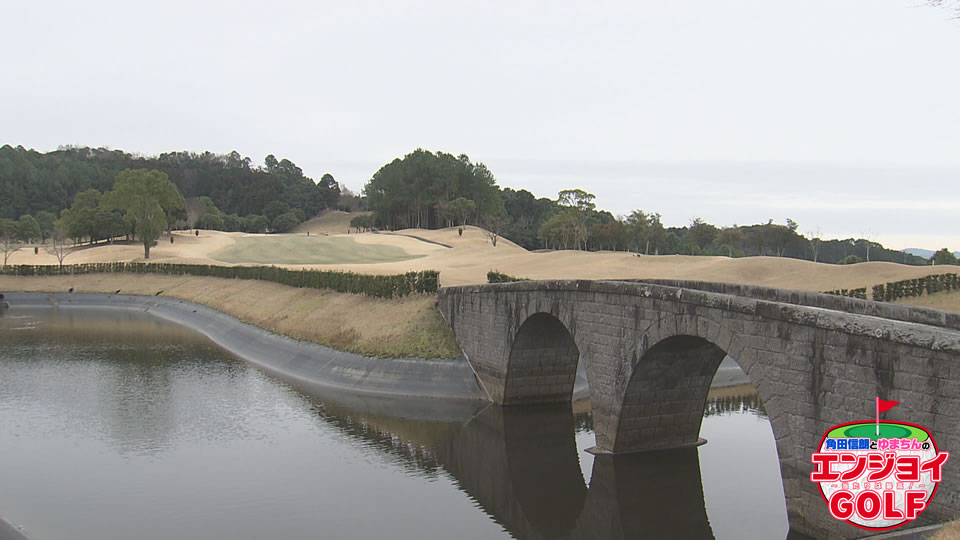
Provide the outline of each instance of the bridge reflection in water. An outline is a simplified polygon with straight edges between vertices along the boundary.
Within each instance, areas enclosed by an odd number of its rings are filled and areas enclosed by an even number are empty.
[[[474,502],[514,537],[525,539],[570,538],[714,538],[707,514],[698,448],[619,455],[594,455],[588,483],[581,469],[581,456],[592,457],[579,451],[575,432],[591,428],[590,413],[573,414],[569,405],[547,405],[516,407],[487,406],[461,425],[445,422],[424,430],[419,422],[375,414],[360,414],[355,407],[342,411],[324,404],[321,417],[348,434],[408,466],[433,475],[445,470]],[[708,400],[705,415],[745,412],[766,417],[755,393],[725,393]]]

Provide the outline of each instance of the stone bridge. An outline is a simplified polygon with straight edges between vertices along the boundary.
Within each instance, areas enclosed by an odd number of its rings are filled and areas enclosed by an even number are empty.
[[[769,417],[776,442],[791,529],[816,536],[850,536],[852,527],[830,517],[815,484],[809,481],[812,454],[826,429],[839,423],[872,419],[875,397],[903,403],[885,414],[887,419],[914,422],[930,429],[941,447],[949,451],[960,447],[960,314],[813,293],[715,283],[651,280],[643,281],[535,281],[442,288],[437,303],[490,399],[500,405],[569,402],[578,365],[583,362],[590,388],[597,452],[614,454],[694,446],[703,442],[698,433],[710,382],[726,353],[736,360],[757,389]],[[960,466],[947,465],[938,493],[917,524],[954,519],[960,512]]]

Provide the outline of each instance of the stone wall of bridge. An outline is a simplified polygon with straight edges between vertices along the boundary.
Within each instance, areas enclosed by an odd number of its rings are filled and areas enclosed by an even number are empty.
[[[888,419],[908,421],[927,426],[945,449],[960,447],[960,332],[953,328],[954,318],[937,311],[875,305],[852,299],[817,298],[822,295],[765,289],[752,296],[745,288],[736,292],[713,284],[613,282],[549,281],[448,288],[440,290],[438,304],[489,397],[499,404],[569,400],[575,354],[586,365],[598,451],[620,453],[696,445],[708,387],[724,352],[736,360],[756,387],[768,413],[777,444],[791,526],[818,536],[840,535],[850,527],[830,518],[814,484],[809,481],[810,457],[825,430],[832,425],[871,418],[876,396],[904,404],[885,414]],[[941,490],[923,520],[951,519],[960,513],[960,467],[947,467]]]

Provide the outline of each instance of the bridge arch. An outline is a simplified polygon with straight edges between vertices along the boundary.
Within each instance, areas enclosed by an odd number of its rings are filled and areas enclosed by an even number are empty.
[[[779,451],[780,441],[789,435],[789,429],[778,419],[784,398],[772,391],[771,379],[780,378],[776,370],[768,372],[765,360],[774,360],[775,355],[759,353],[749,345],[749,337],[726,327],[723,320],[714,320],[695,311],[672,318],[669,324],[653,324],[643,334],[622,395],[621,405],[615,415],[616,428],[608,431],[610,438],[601,442],[598,437],[598,446],[614,453],[696,446],[704,442],[699,436],[704,409],[711,384],[724,357],[728,355],[736,361],[758,393],[770,420]]]
[[[515,334],[509,354],[507,375],[504,382],[502,405],[570,402],[580,356],[580,351],[570,331],[556,316],[545,312],[536,312],[525,319]]]
[[[726,352],[710,341],[696,336],[678,335],[662,340],[647,350],[635,365],[626,388],[612,451],[618,453],[640,448],[647,450],[698,445],[703,442],[698,436],[708,391],[714,376]]]

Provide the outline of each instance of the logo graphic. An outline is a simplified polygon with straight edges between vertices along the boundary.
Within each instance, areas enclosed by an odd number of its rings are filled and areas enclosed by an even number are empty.
[[[876,398],[876,421],[852,422],[831,427],[823,436],[818,451],[811,456],[814,467],[810,479],[817,484],[832,516],[858,527],[870,530],[886,530],[901,526],[915,519],[929,504],[942,478],[942,468],[950,454],[939,450],[930,432],[921,426],[904,422],[880,421],[879,415],[900,403]]]

